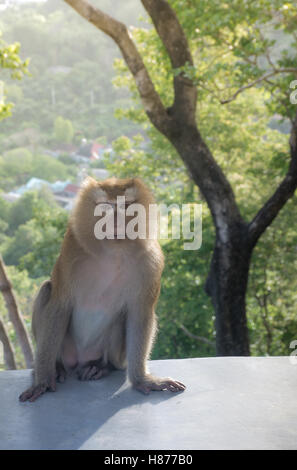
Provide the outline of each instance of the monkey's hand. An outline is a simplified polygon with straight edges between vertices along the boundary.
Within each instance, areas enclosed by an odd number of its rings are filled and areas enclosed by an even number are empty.
[[[19,396],[19,400],[22,402],[29,401],[29,402],[33,402],[43,394],[47,391],[52,391],[52,392],[56,391],[56,383],[55,379],[50,381],[46,382],[39,383],[41,384],[34,385],[25,391]]]
[[[135,389],[145,394],[149,394],[152,391],[158,391],[167,390],[173,392],[178,392],[183,391],[187,388],[184,384],[171,378],[161,378],[155,377],[151,375],[147,375],[142,379],[134,383],[133,386]]]

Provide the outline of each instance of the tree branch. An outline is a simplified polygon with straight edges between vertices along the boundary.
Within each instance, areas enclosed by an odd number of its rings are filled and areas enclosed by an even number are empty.
[[[7,333],[4,325],[1,319],[0,320],[0,341],[1,341],[3,345],[4,355],[4,360],[6,368],[6,369],[10,370],[14,370],[17,368],[16,365],[13,349]]]
[[[175,147],[181,156],[196,183],[200,188],[209,206],[215,222],[220,234],[224,234],[224,240],[228,237],[228,223],[241,223],[242,219],[237,206],[232,188],[197,129],[195,118],[196,100],[196,89],[191,81],[181,73],[177,76],[174,83],[175,89],[175,98],[174,105],[167,111],[164,107],[139,54],[127,30],[126,26],[91,5],[85,0],[63,0],[71,6],[83,17],[111,37],[118,45],[130,70],[134,77],[147,114],[152,123]],[[151,16],[159,35],[167,50],[174,68],[193,63],[186,38],[174,12],[166,0],[142,0],[144,5]]]
[[[248,89],[263,81],[265,81],[269,78],[275,75],[285,73],[297,73],[297,68],[285,68],[281,69],[274,69],[274,70],[270,72],[265,74],[257,79],[244,86],[243,86],[236,91],[231,97],[225,100],[221,100],[220,102],[221,104],[225,104],[229,103],[234,100],[235,100],[238,95],[247,89]]]
[[[196,335],[192,333],[182,324],[175,320],[174,321],[177,325],[186,335],[192,339],[202,342],[209,345],[213,347],[215,347],[215,343],[210,340],[207,339],[207,338]]]
[[[13,291],[10,283],[5,272],[4,263],[0,255],[0,290],[4,298],[7,308],[10,320],[13,325],[20,345],[26,362],[27,368],[33,368],[33,352],[31,343],[25,326],[21,315],[19,311]]]
[[[297,187],[297,113],[296,111],[295,119],[292,126],[290,141],[290,146],[291,160],[287,174],[274,193],[257,214],[248,226],[248,236],[252,247],[254,246],[259,238],[265,230],[272,222],[282,208],[293,195]]]
[[[175,13],[167,1],[163,0],[141,0],[144,7],[152,19],[154,25],[158,34],[164,45],[170,58],[173,69],[177,69],[187,65],[193,65],[193,61],[187,39]],[[175,100],[172,109],[173,112],[183,120],[185,119],[191,123],[195,122],[195,115],[197,96],[197,89],[192,80],[185,76],[182,71],[174,77],[174,82]]]
[[[97,28],[102,31],[113,39],[119,47],[127,65],[135,80],[145,110],[152,123],[163,133],[167,134],[168,122],[170,119],[164,106],[158,94],[155,89],[149,74],[137,49],[129,34],[127,27],[122,23],[116,20],[93,6],[85,0],[64,0],[83,17]]]

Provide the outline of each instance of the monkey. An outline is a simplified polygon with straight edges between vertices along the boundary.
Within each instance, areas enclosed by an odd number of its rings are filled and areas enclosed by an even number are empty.
[[[171,378],[159,378],[149,372],[147,362],[150,356],[157,329],[157,320],[155,309],[160,294],[161,278],[164,266],[164,256],[157,238],[149,238],[147,225],[144,237],[131,239],[126,233],[131,214],[124,219],[124,236],[118,236],[118,225],[119,209],[114,206],[118,197],[124,198],[124,208],[128,211],[135,203],[140,204],[145,208],[145,219],[148,223],[148,207],[154,200],[151,192],[140,178],[119,179],[114,177],[101,181],[88,177],[84,181],[69,219],[61,250],[53,269],[50,279],[42,284],[33,304],[32,329],[36,344],[32,386],[23,392],[19,397],[20,401],[34,401],[47,391],[56,391],[56,382],[63,383],[68,374],[76,374],[79,380],[97,380],[107,375],[113,370],[126,370],[127,377],[133,388],[145,394],[158,390],[177,392],[185,390],[185,385]],[[95,225],[102,220],[103,214],[95,216],[96,207],[116,208],[111,214],[114,224],[113,235],[99,238],[95,236]]]

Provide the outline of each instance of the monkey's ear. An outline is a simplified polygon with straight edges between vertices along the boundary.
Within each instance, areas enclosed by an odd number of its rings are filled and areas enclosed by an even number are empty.
[[[81,184],[81,188],[83,189],[87,187],[92,185],[96,185],[97,183],[97,181],[93,178],[89,176],[87,176],[83,181]]]

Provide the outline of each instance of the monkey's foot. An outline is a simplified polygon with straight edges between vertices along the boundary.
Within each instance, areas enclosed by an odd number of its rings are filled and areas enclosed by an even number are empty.
[[[65,381],[67,374],[67,373],[62,362],[58,361],[57,360],[56,367],[56,379],[59,383],[63,383]]]
[[[90,361],[85,365],[80,368],[79,369],[77,373],[78,377],[78,379],[82,381],[93,380],[98,380],[103,377],[107,376],[111,371],[114,367],[110,364],[103,364],[101,359],[98,360]]]
[[[19,396],[19,401],[24,402],[28,400],[29,402],[33,402],[43,394],[47,391],[52,391],[52,392],[56,391],[56,386],[55,381],[53,381],[50,386],[48,383],[42,383],[31,387],[25,391]]]
[[[149,394],[152,391],[158,391],[167,390],[173,392],[178,392],[183,391],[187,388],[184,384],[178,381],[168,378],[149,377],[143,379],[143,381],[134,384],[133,387],[137,390],[145,394]]]

